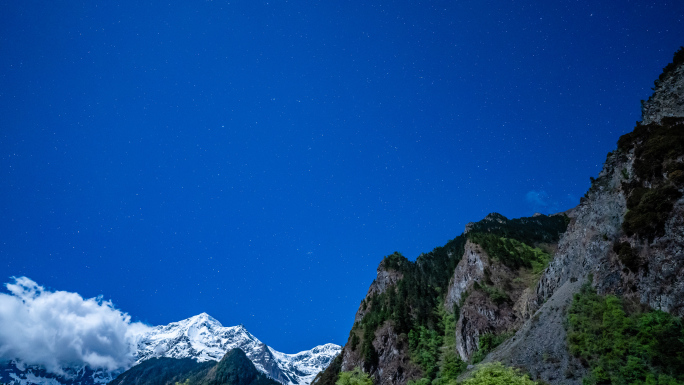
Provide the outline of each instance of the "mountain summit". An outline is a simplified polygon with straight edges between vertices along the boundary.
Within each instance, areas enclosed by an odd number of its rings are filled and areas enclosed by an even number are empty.
[[[152,357],[183,358],[192,358],[200,362],[221,360],[228,351],[237,348],[241,349],[254,364],[259,371],[284,384],[302,385],[310,383],[317,373],[324,369],[339,352],[341,347],[334,344],[319,345],[310,350],[292,354],[281,353],[267,346],[246,330],[243,325],[226,327],[205,312],[187,319],[154,328],[140,337],[136,352],[137,364]]]

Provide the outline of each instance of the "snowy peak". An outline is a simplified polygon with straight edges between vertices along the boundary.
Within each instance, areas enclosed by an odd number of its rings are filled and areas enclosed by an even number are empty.
[[[183,358],[192,358],[200,362],[212,360],[219,361],[231,349],[240,348],[261,372],[286,385],[308,385],[319,371],[324,369],[341,350],[340,346],[333,344],[320,345],[310,350],[292,354],[281,353],[267,346],[247,331],[243,325],[225,327],[217,320],[205,312],[187,319],[159,326],[140,336],[135,355],[136,364],[153,357]]]
[[[180,321],[155,327],[150,331],[140,336],[136,353],[137,363],[153,357],[186,358],[193,358],[200,362],[211,360],[219,361],[228,350],[237,347],[246,352],[253,349],[261,342],[249,333],[243,326],[225,327],[216,319],[205,313]]]
[[[278,363],[278,366],[282,368],[284,372],[296,374],[294,381],[279,381],[285,384],[310,384],[317,374],[326,368],[330,363],[341,351],[341,347],[334,344],[327,344],[318,346],[310,350],[292,354],[281,353],[269,348]]]

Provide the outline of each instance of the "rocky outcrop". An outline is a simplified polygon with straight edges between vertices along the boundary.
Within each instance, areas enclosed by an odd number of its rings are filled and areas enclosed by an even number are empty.
[[[376,331],[373,345],[378,355],[378,370],[376,376],[378,384],[406,384],[408,380],[418,378],[422,375],[422,371],[410,359],[407,348],[408,342],[406,335],[396,333],[391,323],[387,321],[383,326]]]
[[[451,309],[458,306],[460,315],[456,325],[456,349],[462,360],[468,361],[477,350],[480,336],[486,333],[499,334],[516,330],[535,309],[536,299],[531,288],[525,285],[529,279],[522,279],[528,272],[523,269],[514,270],[489,257],[480,245],[469,241],[465,245],[464,255],[456,267],[445,297],[445,309]],[[493,293],[504,294],[506,298],[492,298]]]
[[[683,317],[684,313],[684,268],[684,199],[680,199],[675,205],[670,217],[665,226],[665,235],[655,239],[653,243],[646,245],[641,249],[639,258],[648,262],[647,268],[635,274],[628,270],[622,272],[623,281],[619,291],[630,297],[638,297],[640,302],[648,305],[652,308],[662,310]]]
[[[627,297],[632,297],[653,308],[664,310],[680,316],[684,315],[684,283],[678,279],[684,272],[684,197],[677,200],[667,220],[664,233],[651,240],[639,239],[637,235],[627,236],[621,227],[627,211],[627,197],[625,186],[629,183],[651,187],[649,181],[635,180],[635,154],[638,150],[639,144],[627,154],[613,153],[609,155],[599,176],[594,182],[586,197],[575,211],[575,216],[559,244],[559,250],[537,287],[538,300],[542,302],[552,296],[555,290],[571,278],[582,280],[592,273],[593,283],[599,293],[614,293]],[[652,97],[645,104],[643,123],[659,123],[663,117],[684,116],[684,65],[680,65],[660,81]],[[627,242],[634,250],[643,267],[637,271],[633,271],[623,264],[612,249],[615,242]],[[684,163],[681,157],[674,162]],[[684,125],[679,124],[680,129],[684,130]]]
[[[626,198],[622,190],[623,174],[622,169],[631,174],[632,161],[630,157],[626,162],[621,162],[617,155],[609,155],[605,165],[582,202],[574,211],[575,216],[571,221],[566,232],[560,240],[556,255],[542,276],[537,288],[538,301],[542,303],[553,295],[556,289],[571,279],[582,280],[592,272],[603,286],[604,291],[617,282],[615,277],[620,275],[621,267],[609,262],[608,259],[614,240],[620,236],[622,220],[626,211]]]
[[[484,279],[485,268],[489,268],[489,259],[479,245],[473,243],[469,241],[466,244],[464,254],[461,260],[457,265],[452,278],[451,279],[445,299],[445,309],[453,309],[455,304],[459,304],[462,298],[467,291],[472,288],[474,284]]]
[[[459,319],[456,325],[456,349],[462,360],[467,362],[478,349],[479,340],[482,335],[486,333],[500,334],[512,330],[521,323],[519,317],[509,304],[497,305],[484,293],[480,291],[474,291],[467,299],[462,308]]]
[[[662,76],[663,79],[656,82],[656,86],[653,94],[642,106],[642,124],[647,124],[661,121],[663,117],[684,116],[684,66],[680,65]]]

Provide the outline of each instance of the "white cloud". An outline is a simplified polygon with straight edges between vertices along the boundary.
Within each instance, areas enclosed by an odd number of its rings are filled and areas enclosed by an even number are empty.
[[[64,374],[60,367],[86,364],[92,368],[104,368],[110,370],[129,367],[133,362],[133,353],[138,335],[150,329],[145,324],[131,321],[130,316],[115,308],[110,301],[104,301],[101,297],[85,299],[76,293],[61,291],[49,291],[27,277],[13,278],[14,282],[5,285],[10,294],[0,293],[0,360],[17,359],[28,365],[43,365],[48,371],[58,374]]]
[[[547,206],[548,194],[543,190],[532,190],[527,192],[526,196],[526,200],[531,204],[535,206]]]
[[[535,212],[550,213],[554,213],[558,211],[559,204],[555,200],[551,199],[548,193],[544,190],[531,190],[527,192],[525,197],[527,202],[532,206],[532,208]]]

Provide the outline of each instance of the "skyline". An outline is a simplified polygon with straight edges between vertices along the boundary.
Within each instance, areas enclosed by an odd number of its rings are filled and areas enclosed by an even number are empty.
[[[684,4],[661,2],[578,2],[563,5],[497,1],[431,2],[398,5],[386,2],[205,2],[194,4],[117,2],[85,4],[6,3],[0,19],[0,113],[1,117],[0,270],[3,285],[22,275],[49,289],[78,293],[85,298],[103,297],[135,320],[151,325],[166,324],[206,312],[226,326],[242,325],[274,349],[292,354],[328,342],[344,345],[358,307],[383,256],[399,251],[411,260],[461,234],[466,224],[496,211],[510,218],[560,212],[575,207],[621,135],[631,131],[640,118],[639,101],[648,98],[655,79],[684,41]]]

